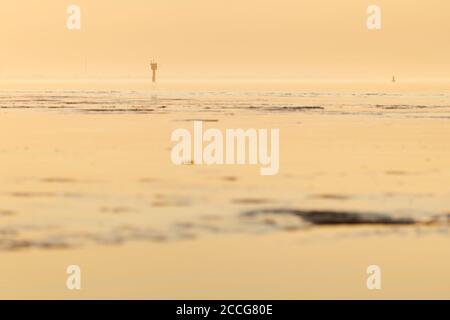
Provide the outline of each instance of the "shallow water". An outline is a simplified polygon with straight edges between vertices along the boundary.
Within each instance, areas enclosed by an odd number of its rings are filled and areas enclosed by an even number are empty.
[[[135,114],[146,113],[153,114],[175,112],[248,112],[265,113],[288,112],[314,112],[329,115],[355,115],[366,114],[383,117],[402,117],[437,118],[448,119],[450,111],[450,93],[433,93],[369,92],[274,91],[177,91],[159,90],[154,89],[149,91],[73,91],[0,91],[0,108],[8,110],[18,109],[43,110],[62,112],[111,113],[126,113]]]

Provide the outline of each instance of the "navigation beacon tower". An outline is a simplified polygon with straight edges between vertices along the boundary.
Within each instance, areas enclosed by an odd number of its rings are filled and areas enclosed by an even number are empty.
[[[152,82],[155,83],[156,81],[156,72],[158,68],[158,64],[154,61],[151,61],[152,78]]]

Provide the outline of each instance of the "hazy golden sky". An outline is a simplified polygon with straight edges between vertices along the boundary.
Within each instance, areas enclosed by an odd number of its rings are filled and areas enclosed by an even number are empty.
[[[378,78],[395,74],[404,78],[450,78],[450,1],[442,0],[192,0],[3,0],[0,5],[0,78],[15,77],[78,77],[82,76],[115,77],[143,77],[149,75],[149,60],[154,57],[161,63],[160,78],[310,78],[350,78],[355,77]],[[366,10],[369,4],[381,5],[382,12],[382,31],[369,31],[366,27]],[[66,28],[67,8],[70,4],[80,5],[82,12],[82,31],[70,31]]]

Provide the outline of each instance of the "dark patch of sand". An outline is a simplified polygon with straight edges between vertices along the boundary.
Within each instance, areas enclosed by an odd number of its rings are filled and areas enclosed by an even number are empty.
[[[387,225],[413,225],[419,223],[415,219],[406,217],[394,217],[386,214],[370,213],[364,213],[340,211],[324,210],[310,210],[288,209],[265,209],[261,210],[255,210],[246,212],[241,215],[244,217],[255,217],[267,215],[294,216],[314,225],[355,225],[359,224],[362,225],[366,224]]]

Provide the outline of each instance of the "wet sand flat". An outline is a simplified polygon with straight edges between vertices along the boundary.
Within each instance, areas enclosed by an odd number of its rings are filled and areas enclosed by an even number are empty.
[[[124,92],[39,92],[4,92],[0,93],[0,182],[0,246],[2,298],[409,298],[449,298],[450,279],[447,272],[450,262],[448,221],[450,210],[450,195],[448,190],[450,154],[450,96],[445,93],[397,94],[288,92],[183,94]],[[259,166],[174,166],[170,160],[171,132],[178,128],[192,129],[193,120],[204,120],[205,128],[280,128],[280,173],[271,177],[259,176]],[[76,293],[65,289],[65,268],[70,264],[81,265],[83,272],[83,289]],[[374,263],[383,269],[383,290],[374,292],[366,289],[366,268]]]
[[[448,271],[450,267],[448,235],[424,235],[396,233],[381,235],[329,238],[329,233],[336,231],[324,229],[305,235],[282,233],[260,236],[221,236],[209,237],[203,241],[187,241],[176,243],[131,243],[121,246],[96,246],[80,249],[0,253],[2,261],[2,290],[0,294],[1,299],[21,298],[68,299],[161,299],[447,299],[450,295]],[[65,289],[65,267],[76,262],[82,269],[82,288],[79,292]],[[382,290],[369,291],[366,287],[366,268],[374,263],[383,267]],[[355,232],[344,228],[338,231],[341,235]]]

